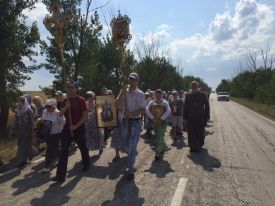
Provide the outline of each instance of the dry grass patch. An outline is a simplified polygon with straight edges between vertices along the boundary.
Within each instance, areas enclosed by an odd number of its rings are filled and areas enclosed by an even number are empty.
[[[264,116],[273,120],[275,120],[275,105],[268,105],[259,103],[254,101],[241,98],[237,98],[233,97],[231,99],[236,102],[258,113],[263,115]]]

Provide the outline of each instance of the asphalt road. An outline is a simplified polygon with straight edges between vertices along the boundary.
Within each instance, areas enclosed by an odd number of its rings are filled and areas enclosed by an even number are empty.
[[[124,154],[120,162],[111,163],[114,153],[107,145],[102,156],[98,157],[96,152],[91,152],[93,165],[89,172],[81,173],[80,155],[78,151],[69,158],[68,176],[65,183],[60,186],[55,185],[49,181],[50,175],[37,174],[43,166],[43,161],[38,161],[20,171],[17,170],[4,175],[0,175],[0,206],[30,205],[45,206],[65,205],[80,206],[84,205],[95,206],[99,205],[108,206],[135,206],[146,205],[150,206],[201,205],[221,206],[230,205],[234,206],[243,205],[254,205],[258,206],[265,205],[271,206],[275,205],[275,124],[233,102],[217,102],[214,94],[210,97],[211,109],[211,120],[207,128],[207,137],[204,152],[190,155],[185,133],[184,140],[173,141],[167,132],[166,141],[169,148],[162,161],[158,162],[154,161],[153,141],[142,137],[139,142],[136,166],[136,178],[134,182],[128,182],[124,176],[125,172],[126,158]],[[53,169],[51,176],[56,173]]]

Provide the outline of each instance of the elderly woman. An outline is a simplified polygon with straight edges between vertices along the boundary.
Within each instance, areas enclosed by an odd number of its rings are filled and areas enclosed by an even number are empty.
[[[35,96],[32,101],[33,101],[34,104],[37,110],[37,114],[36,114],[35,118],[41,118],[44,110],[45,110],[45,106],[43,104],[42,100],[40,96]]]
[[[57,108],[57,104],[56,100],[52,99],[48,99],[45,106],[47,108],[45,109],[42,115],[42,123],[40,131],[44,134],[40,134],[45,136],[45,138],[47,146],[45,160],[45,165],[44,169],[41,170],[42,173],[46,173],[50,172],[55,160],[58,156],[59,151],[58,151],[60,139],[61,139],[61,133],[65,123],[65,119],[64,115],[62,116],[59,115],[59,111]]]
[[[101,130],[97,127],[96,109],[95,98],[95,93],[91,91],[88,91],[86,94],[86,103],[88,111],[88,123],[87,121],[85,125],[86,137],[86,145],[89,150],[93,151],[95,150],[99,150],[99,155],[101,155],[103,151],[104,142],[103,137]]]
[[[34,125],[34,113],[31,108],[30,104],[24,96],[21,96],[17,98],[17,106],[14,125],[12,130],[14,135],[15,133],[18,138],[18,146],[16,158],[17,163],[19,168],[22,167],[27,164],[27,159],[31,160],[32,158],[32,132]]]

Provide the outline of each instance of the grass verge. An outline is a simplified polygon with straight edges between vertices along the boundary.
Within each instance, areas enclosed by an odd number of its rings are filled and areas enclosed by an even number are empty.
[[[17,149],[17,140],[16,138],[12,138],[14,139],[2,140],[0,142],[0,161],[5,164],[9,162],[9,161],[15,157]]]
[[[275,105],[268,105],[256,102],[252,100],[247,100],[247,99],[231,97],[232,100],[254,111],[266,117],[275,121]]]

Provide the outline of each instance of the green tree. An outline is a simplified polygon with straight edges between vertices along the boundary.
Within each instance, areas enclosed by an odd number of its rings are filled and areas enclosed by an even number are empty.
[[[72,17],[71,21],[64,30],[64,34],[66,41],[64,49],[65,63],[67,71],[69,75],[70,79],[76,81],[78,77],[81,73],[82,68],[87,66],[87,56],[90,55],[89,58],[97,56],[96,52],[100,51],[99,50],[100,40],[99,38],[101,34],[102,26],[99,20],[99,16],[97,12],[91,9],[92,4],[92,0],[87,0],[85,10],[81,9],[82,0],[78,0],[74,1],[62,1],[61,6],[61,12],[68,14]],[[48,29],[52,36],[51,38],[48,38],[49,44],[45,42],[43,43],[42,50],[45,53],[47,62],[44,65],[47,70],[51,73],[55,75],[56,79],[52,87],[48,88],[44,88],[44,91],[51,92],[57,89],[64,90],[63,85],[62,79],[61,60],[60,55],[59,48],[54,37],[55,28],[50,28]],[[51,12],[52,9],[51,6],[54,1],[52,0],[43,0],[43,2],[47,7],[47,9]],[[96,64],[96,61],[89,62],[94,64]],[[90,64],[89,66],[92,68],[95,66]]]
[[[154,90],[160,88],[166,90],[179,89],[177,90],[182,89],[183,82],[183,78],[179,73],[176,67],[169,62],[165,57],[145,57],[141,59],[141,60],[136,66],[135,70],[140,76],[141,81],[140,82],[140,86],[142,90],[150,89]]]
[[[112,90],[116,95],[118,92],[122,85],[125,84],[125,80],[127,80],[128,74],[132,71],[135,64],[134,55],[128,49],[124,55],[124,63],[122,66],[122,57],[118,45],[116,44],[107,36],[104,40],[98,44],[100,45],[94,45],[91,41],[91,45],[87,47],[87,51],[85,53],[85,60],[82,68],[80,73],[83,78],[81,82],[81,86],[83,91],[93,90],[96,94],[100,94],[102,86]]]
[[[230,82],[231,84],[230,80],[223,79],[222,81],[221,79],[221,83],[217,86],[216,91],[217,92],[230,92]]]
[[[27,17],[22,13],[23,10],[35,8],[34,7],[36,0],[9,0],[9,1],[0,1],[0,61],[1,63],[0,68],[1,72],[0,79],[0,129],[0,137],[5,137],[7,133],[7,124],[9,109],[16,96],[19,93],[18,88],[23,86],[25,80],[29,79],[28,73],[29,74],[40,67],[35,64],[33,57],[39,55],[33,47],[39,42],[40,38],[36,22],[29,26],[26,25],[26,21]],[[30,63],[26,64],[25,58],[29,59]]]

